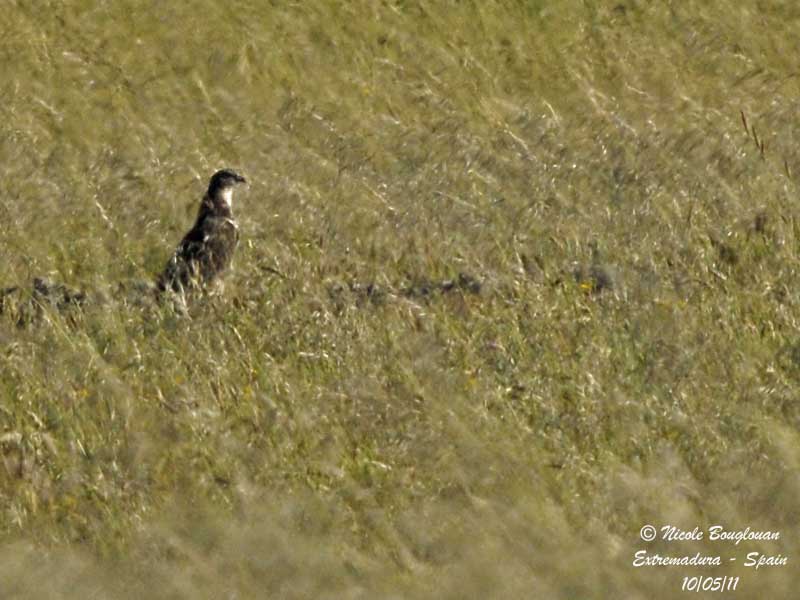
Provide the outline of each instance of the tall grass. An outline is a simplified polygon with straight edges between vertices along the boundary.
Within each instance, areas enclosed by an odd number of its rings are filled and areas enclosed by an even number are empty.
[[[800,356],[797,323],[798,230],[795,49],[798,9],[792,3],[724,2],[310,2],[276,5],[249,0],[142,6],[140,2],[13,3],[0,14],[4,76],[0,88],[0,287],[16,284],[23,304],[33,277],[45,276],[88,291],[94,302],[64,313],[50,307],[23,328],[7,309],[0,319],[0,595],[7,597],[251,598],[384,597],[678,598],[684,575],[739,575],[741,597],[789,598],[797,586]],[[223,294],[198,300],[186,316],[121,293],[157,273],[190,223],[209,175],[223,165],[239,169],[254,183],[235,200],[243,241]],[[725,545],[708,541],[643,543],[638,531],[644,524],[780,530],[780,541]],[[630,563],[639,549],[671,555],[723,554],[719,569],[636,568]],[[749,551],[790,557],[788,566],[753,570],[742,565]],[[444,285],[462,275],[479,280],[481,289]]]

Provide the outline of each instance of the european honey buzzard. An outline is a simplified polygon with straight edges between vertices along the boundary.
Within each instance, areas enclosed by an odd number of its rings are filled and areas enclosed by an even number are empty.
[[[181,241],[156,282],[159,295],[169,290],[180,293],[196,289],[202,289],[215,281],[230,266],[239,238],[238,226],[232,214],[232,200],[234,188],[238,183],[246,183],[245,178],[230,169],[223,169],[215,173],[210,180],[208,190],[202,200],[195,224]]]

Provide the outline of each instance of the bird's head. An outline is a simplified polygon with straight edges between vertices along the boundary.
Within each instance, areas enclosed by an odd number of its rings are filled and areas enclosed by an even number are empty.
[[[246,179],[242,176],[230,169],[222,169],[213,174],[209,182],[208,195],[215,201],[224,203],[230,208],[232,204],[233,189],[237,184],[246,183]]]

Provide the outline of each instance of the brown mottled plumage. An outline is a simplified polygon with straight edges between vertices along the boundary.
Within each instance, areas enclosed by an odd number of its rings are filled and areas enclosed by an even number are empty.
[[[210,180],[208,191],[203,198],[195,224],[180,243],[156,282],[159,294],[168,291],[181,292],[204,287],[215,281],[230,265],[239,239],[238,226],[233,217],[231,205],[233,189],[236,184],[246,182],[245,178],[230,170],[224,169],[215,173]]]

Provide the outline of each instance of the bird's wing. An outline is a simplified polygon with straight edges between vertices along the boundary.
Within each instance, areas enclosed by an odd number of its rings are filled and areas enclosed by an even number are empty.
[[[175,289],[188,287],[192,283],[209,283],[230,265],[233,253],[238,243],[238,227],[233,219],[208,216],[200,217],[193,228],[186,234],[167,265],[161,279],[160,288],[171,287]]]
[[[197,275],[196,263],[202,252],[204,234],[202,224],[205,219],[199,219],[195,225],[184,237],[175,249],[157,283],[158,287],[163,290],[169,288],[178,291],[190,285]]]

